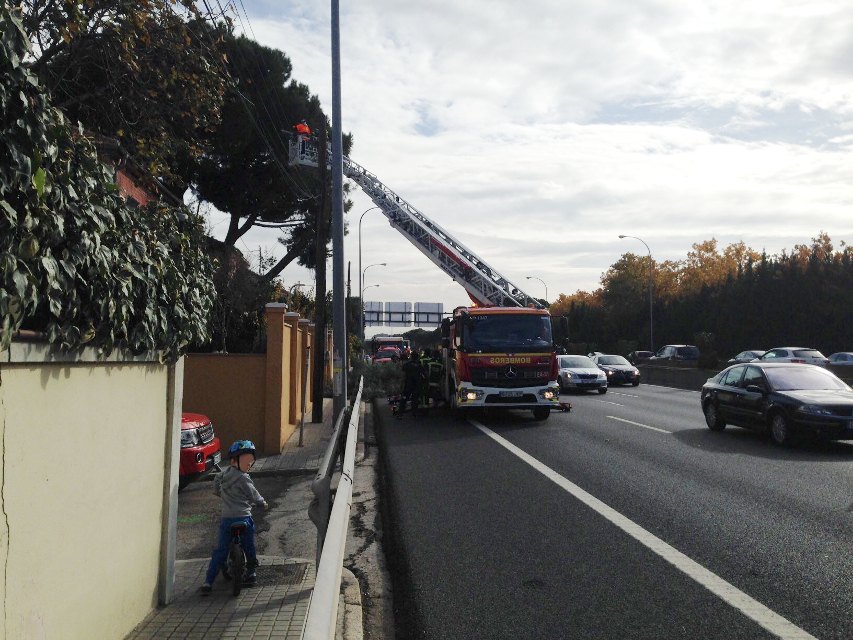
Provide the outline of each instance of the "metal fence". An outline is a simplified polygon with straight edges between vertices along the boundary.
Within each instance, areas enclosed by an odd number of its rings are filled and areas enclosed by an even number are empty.
[[[316,477],[312,484],[312,490],[315,495],[308,510],[309,516],[318,529],[316,582],[309,605],[308,613],[302,637],[308,640],[332,640],[335,634],[341,579],[348,525],[352,499],[352,491],[361,397],[364,381],[362,376],[353,405],[346,411],[341,411],[336,420],[332,437]],[[342,442],[345,437],[341,475],[335,494],[334,504],[330,508],[331,496],[331,483]]]

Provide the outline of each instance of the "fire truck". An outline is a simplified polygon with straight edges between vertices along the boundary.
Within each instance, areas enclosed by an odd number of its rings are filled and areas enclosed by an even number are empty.
[[[444,379],[442,385],[442,394],[453,413],[459,416],[468,408],[499,408],[532,409],[535,419],[545,420],[553,409],[559,408],[558,366],[551,331],[551,318],[547,310],[531,308],[477,306],[468,308],[460,307],[454,310],[453,317],[442,321],[442,349],[444,361]]]
[[[538,300],[529,295],[444,229],[380,181],[377,176],[344,155],[341,159],[344,175],[356,183],[381,211],[391,225],[439,268],[465,289],[474,304],[471,308],[458,308],[442,323],[445,366],[444,397],[455,412],[474,407],[502,407],[532,409],[537,419],[545,419],[552,408],[558,408],[557,363],[551,332],[551,317]],[[317,138],[298,140],[295,136],[290,143],[289,164],[318,167]],[[331,145],[327,157],[332,158]]]

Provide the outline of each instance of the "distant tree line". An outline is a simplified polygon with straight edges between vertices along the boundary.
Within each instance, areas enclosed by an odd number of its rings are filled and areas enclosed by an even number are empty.
[[[828,355],[832,352],[853,349],[853,254],[843,241],[836,251],[827,233],[821,232],[810,244],[796,245],[793,250],[770,256],[755,251],[738,242],[719,253],[714,239],[694,245],[686,260],[653,264],[654,336],[655,349],[664,344],[696,344],[707,352],[718,352],[721,359],[726,359],[745,349],[767,349],[779,346],[803,346],[816,348]],[[649,346],[648,258],[626,253],[601,276],[601,288],[591,293],[580,291],[570,296],[561,294],[550,308],[552,315],[568,317],[569,336],[558,335],[558,340],[595,346],[597,350],[619,352],[634,344],[644,350]]]

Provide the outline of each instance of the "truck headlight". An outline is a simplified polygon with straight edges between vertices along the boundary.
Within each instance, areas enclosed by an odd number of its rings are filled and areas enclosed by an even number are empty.
[[[559,389],[555,387],[541,390],[539,392],[540,397],[545,400],[550,400],[557,401],[559,397]]]
[[[477,389],[465,388],[461,388],[458,393],[459,393],[459,398],[461,402],[470,401],[474,401],[482,397],[484,391]]]

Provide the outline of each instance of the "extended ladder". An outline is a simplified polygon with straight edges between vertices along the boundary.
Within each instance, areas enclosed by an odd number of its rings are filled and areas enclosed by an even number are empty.
[[[346,177],[356,182],[385,215],[390,224],[442,270],[464,287],[473,301],[479,305],[526,306],[531,303],[538,307],[542,306],[537,300],[512,283],[437,224],[428,218],[387,187],[373,174],[344,155],[343,160],[343,172]],[[313,138],[306,139],[297,135],[291,140],[289,163],[318,167],[317,139]],[[331,157],[331,147],[327,157]]]

